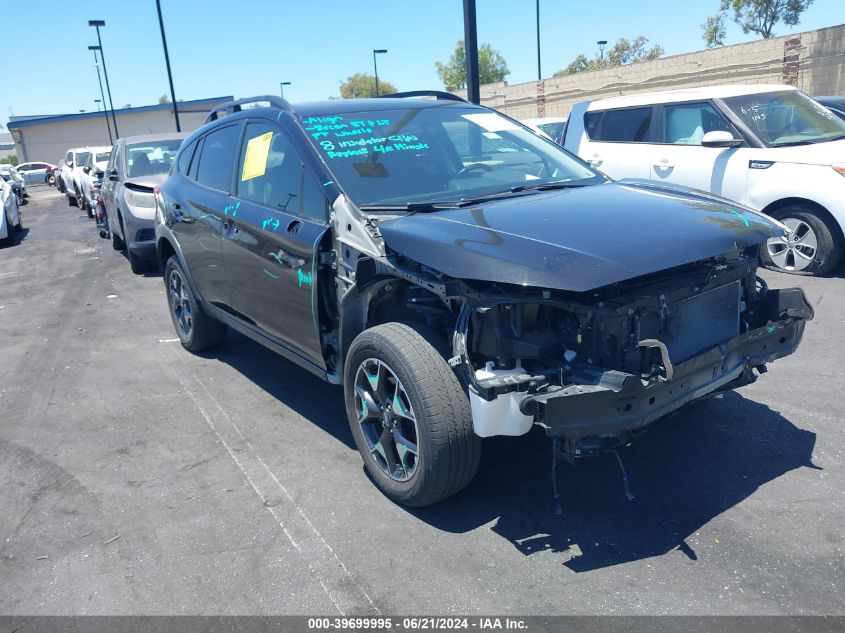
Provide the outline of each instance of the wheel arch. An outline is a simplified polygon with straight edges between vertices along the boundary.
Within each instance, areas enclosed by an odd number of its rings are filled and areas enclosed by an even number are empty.
[[[182,269],[193,295],[200,304],[204,304],[204,301],[195,283],[190,270],[186,264],[184,256],[177,242],[168,236],[159,236],[156,243],[156,261],[164,278],[166,265],[170,257],[175,255]],[[163,280],[167,285],[167,278]]]
[[[782,208],[793,206],[799,206],[806,207],[823,218],[833,231],[834,237],[838,244],[845,242],[845,233],[842,226],[833,214],[824,206],[810,199],[799,197],[787,197],[772,202],[760,211],[768,215],[772,215]]]
[[[437,327],[433,322],[430,304],[443,306],[440,315],[448,314],[449,310],[437,294],[420,285],[396,276],[387,276],[378,279],[359,289],[352,295],[348,295],[343,299],[339,327],[339,367],[343,367],[352,341],[364,330],[391,322],[415,323],[441,331],[444,327]],[[415,308],[412,302],[406,302],[409,297],[429,299],[427,306]],[[443,332],[450,341],[451,332]]]

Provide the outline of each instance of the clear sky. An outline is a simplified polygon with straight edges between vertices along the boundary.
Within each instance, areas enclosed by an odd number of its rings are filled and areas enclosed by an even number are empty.
[[[446,61],[463,35],[462,0],[161,0],[177,98],[186,100],[228,95],[278,94],[280,80],[293,82],[284,92],[291,101],[323,99],[338,95],[339,83],[354,72],[373,72],[372,48],[386,48],[389,53],[379,56],[379,76],[403,90],[443,88],[434,70],[434,60]],[[9,115],[50,114],[97,110],[94,100],[100,97],[92,54],[86,47],[97,42],[94,29],[87,26],[88,19],[104,19],[107,24],[101,31],[115,107],[151,105],[169,91],[154,0],[111,0],[102,2],[17,0],[5,4],[1,18],[5,56],[0,91],[0,123],[5,125]],[[701,23],[718,8],[719,0],[642,1],[612,0],[583,1],[540,0],[542,68],[546,78],[582,52],[592,55],[600,38],[612,43],[620,37],[633,38],[641,34],[664,47],[667,55],[702,49]],[[509,83],[536,80],[535,0],[477,0],[479,42],[488,42],[503,54],[510,68]],[[844,0],[816,0],[797,27],[777,26],[777,35],[845,23]],[[753,40],[732,23],[728,30],[727,44]]]

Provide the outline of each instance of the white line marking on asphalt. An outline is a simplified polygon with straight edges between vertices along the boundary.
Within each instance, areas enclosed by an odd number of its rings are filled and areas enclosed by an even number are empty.
[[[351,593],[359,593],[377,614],[381,613],[365,590],[355,580],[343,562],[306,515],[290,493],[255,450],[238,426],[221,406],[205,385],[182,359],[169,351],[163,353],[171,358],[162,359],[162,364],[174,375],[252,488],[304,561],[334,606],[341,615],[360,610],[360,602]],[[296,518],[283,511],[287,508],[302,517],[298,526]],[[190,376],[199,389],[188,383],[185,376]],[[184,371],[174,370],[174,363],[179,363]],[[280,515],[286,516],[290,525],[285,525]],[[281,492],[283,498],[281,503],[276,492]],[[215,408],[220,414],[209,411],[210,407]],[[218,424],[213,420],[219,417]],[[283,499],[288,501],[282,506]]]
[[[18,272],[6,272],[4,273],[0,273],[0,277],[4,277],[11,276],[19,274]]]
[[[178,338],[174,338],[170,339],[159,339],[158,343],[166,343],[177,342],[181,340]]]

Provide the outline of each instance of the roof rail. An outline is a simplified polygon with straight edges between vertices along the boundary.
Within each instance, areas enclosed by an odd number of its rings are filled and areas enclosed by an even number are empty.
[[[401,98],[424,97],[434,97],[438,100],[444,100],[468,103],[466,100],[457,95],[448,92],[432,90],[418,90],[416,91],[397,92],[395,93],[378,95],[379,98]]]
[[[230,110],[234,113],[242,110],[241,106],[247,104],[259,102],[269,102],[272,107],[278,108],[292,114],[293,109],[290,103],[284,99],[274,95],[262,95],[232,101],[221,104],[213,108],[209,113],[206,119],[205,123],[216,120],[219,112]]]

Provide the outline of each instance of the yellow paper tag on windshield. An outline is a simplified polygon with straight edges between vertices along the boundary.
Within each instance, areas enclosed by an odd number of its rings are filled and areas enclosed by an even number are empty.
[[[265,174],[268,156],[273,133],[268,132],[259,136],[249,139],[245,155],[242,173],[242,181],[246,181],[261,176]]]

